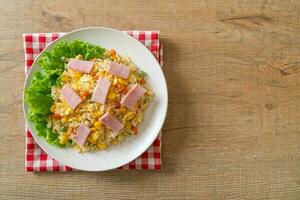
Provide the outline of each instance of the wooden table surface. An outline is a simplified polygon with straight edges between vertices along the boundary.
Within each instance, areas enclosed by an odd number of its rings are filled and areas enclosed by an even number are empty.
[[[0,86],[0,134],[1,138],[0,153],[0,199],[168,199],[300,199],[300,21],[300,1],[293,0],[263,1],[256,0],[246,1],[214,0],[184,1],[82,1],[78,0],[54,1],[27,0],[23,1],[0,0],[0,63],[1,67]],[[22,32],[50,32],[69,31],[86,26],[105,26],[125,30],[160,30],[165,52],[165,73],[169,90],[169,106],[168,115],[163,130],[163,171],[113,171],[97,173],[78,172],[64,173],[32,173],[24,171],[24,122],[22,110],[22,99],[24,55],[22,40]]]

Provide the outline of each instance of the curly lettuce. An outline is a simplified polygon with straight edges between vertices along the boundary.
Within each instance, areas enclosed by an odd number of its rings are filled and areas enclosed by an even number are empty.
[[[81,54],[85,60],[89,60],[95,58],[103,58],[106,50],[99,46],[93,45],[83,41],[79,40],[75,40],[70,42],[63,41],[55,45],[55,47],[50,51],[44,52],[37,62],[40,66],[41,69],[33,74],[33,77],[30,86],[25,91],[25,102],[28,104],[29,108],[30,121],[33,123],[38,135],[45,138],[48,143],[60,146],[64,146],[59,143],[58,134],[54,133],[51,129],[47,127],[47,117],[51,114],[50,109],[53,103],[53,100],[51,96],[51,88],[60,84],[60,80],[59,78],[64,70],[66,69],[66,58],[73,58],[78,55]]]

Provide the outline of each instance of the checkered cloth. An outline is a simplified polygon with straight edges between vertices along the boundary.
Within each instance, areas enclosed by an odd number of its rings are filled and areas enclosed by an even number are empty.
[[[26,128],[25,167],[26,171],[33,171],[37,172],[44,171],[73,171],[77,169],[75,169],[64,165],[55,160],[46,154],[34,140],[31,133],[27,127]],[[25,71],[27,75],[27,73],[33,63],[34,60],[43,49],[52,42],[64,34],[65,33],[23,33],[25,56]],[[159,170],[162,168],[161,157],[161,132],[150,148],[145,152],[138,158],[130,163],[118,168],[119,169],[144,169]],[[162,66],[162,56],[163,50],[159,40],[159,31],[126,31],[126,33],[143,43],[153,54]]]

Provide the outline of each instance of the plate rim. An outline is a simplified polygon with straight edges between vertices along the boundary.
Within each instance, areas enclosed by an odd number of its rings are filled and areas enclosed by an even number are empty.
[[[141,156],[144,152],[148,150],[158,136],[162,130],[162,128],[166,119],[168,107],[168,91],[167,82],[161,66],[159,62],[148,48],[138,40],[129,35],[128,34],[116,29],[107,27],[86,27],[77,29],[74,30],[66,33],[53,41],[46,46],[45,47],[37,56],[28,71],[27,71],[25,80],[23,86],[23,112],[26,125],[35,141],[44,152],[51,157],[51,158],[56,160],[52,154],[52,153],[47,152],[43,146],[39,142],[37,138],[38,137],[39,137],[30,127],[27,122],[30,121],[29,116],[27,117],[25,110],[26,110],[25,105],[29,106],[26,104],[25,99],[25,90],[27,85],[31,85],[28,83],[29,79],[29,74],[33,73],[34,67],[32,66],[36,65],[37,60],[51,47],[57,43],[57,42],[62,40],[69,35],[78,32],[86,30],[101,29],[118,32],[133,41],[138,45],[147,50],[149,53],[154,59],[156,63],[160,66],[159,69],[161,73],[163,76],[163,80],[165,87],[166,90],[164,91],[166,95],[164,96],[166,97],[165,102],[164,108],[162,115],[163,115],[163,119],[161,122],[159,130],[155,135],[154,139],[147,145],[144,145],[144,146],[143,150],[138,153],[138,155],[133,158],[129,159],[129,161],[127,162],[122,163],[120,166],[110,167],[103,169],[85,169],[72,166],[69,165],[60,160],[57,160],[58,162],[71,167],[74,169],[77,169],[83,171],[106,171],[116,169],[127,164]],[[52,145],[47,142],[46,141],[47,145]]]

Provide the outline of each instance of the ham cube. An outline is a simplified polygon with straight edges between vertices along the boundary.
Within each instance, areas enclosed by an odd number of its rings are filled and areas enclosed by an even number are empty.
[[[81,146],[83,146],[86,140],[89,135],[91,130],[90,129],[89,127],[83,124],[80,124],[78,130],[77,128],[77,132],[73,139],[75,142]]]
[[[101,122],[115,133],[119,132],[124,126],[119,120],[115,118],[110,114],[108,112],[104,114],[100,119]]]
[[[109,88],[111,84],[110,80],[106,78],[99,78],[99,79],[96,86],[92,96],[91,99],[93,102],[97,102],[103,104],[106,102],[106,98]]]
[[[126,79],[128,78],[130,72],[130,68],[126,66],[116,63],[111,61],[112,62],[109,62],[107,69],[108,72],[112,74],[120,77]]]
[[[85,73],[90,73],[93,67],[94,63],[94,62],[78,60],[79,59],[70,59],[70,60],[67,66],[69,70],[70,69],[71,69]]]
[[[135,84],[129,91],[122,99],[120,104],[130,109],[133,109],[134,106],[139,99],[146,93],[146,89],[145,89],[141,86],[139,84]]]
[[[63,98],[68,104],[72,109],[74,109],[80,104],[82,100],[80,96],[68,85],[66,85],[61,89],[60,93]]]

